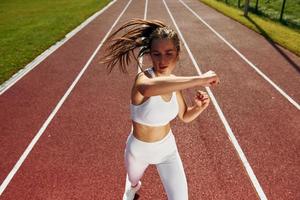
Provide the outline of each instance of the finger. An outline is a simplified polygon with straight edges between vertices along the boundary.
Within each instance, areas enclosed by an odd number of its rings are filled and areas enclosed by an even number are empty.
[[[202,97],[203,99],[203,94],[199,93],[198,92],[196,96],[201,99]]]
[[[202,96],[208,93],[205,92],[200,90],[198,90],[197,95],[198,93],[201,97]]]
[[[200,100],[203,102],[205,102],[209,99],[207,98],[203,99]]]
[[[209,104],[210,103],[210,99],[206,99],[206,100],[201,103]]]
[[[202,102],[202,98],[196,97],[195,96],[195,101],[200,102],[198,101]]]
[[[202,106],[207,106],[209,103],[209,101],[204,101],[206,102],[202,102]]]
[[[201,99],[197,97],[195,97],[195,101],[198,101],[196,102],[201,101]]]
[[[198,90],[198,93],[203,94],[201,95],[208,94],[204,91]]]
[[[204,100],[199,98],[198,97],[198,101],[202,101],[201,102]]]
[[[205,93],[206,94],[202,94],[201,96],[202,100],[204,98],[208,98],[208,95]]]

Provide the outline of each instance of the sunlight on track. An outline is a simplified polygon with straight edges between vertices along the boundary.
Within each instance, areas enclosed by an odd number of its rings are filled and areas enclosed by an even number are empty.
[[[207,23],[193,10],[188,6],[181,0],[178,0],[191,12],[204,24],[216,35],[225,43],[236,53],[248,64],[261,76],[268,82],[282,95],[293,105],[299,110],[300,110],[300,105],[294,100],[277,85],[259,69],[251,62],[241,53],[232,45],[222,36]]]
[[[127,9],[132,1],[133,0],[129,0],[129,1],[123,10],[107,33],[104,37],[99,45],[87,62],[76,78],[68,89],[64,95],[60,100],[56,106],[42,126],[38,132],[30,143],[26,149],[13,168],[3,182],[0,187],[0,196],[6,188],[27,157],[35,145],[46,129],[51,122],[54,117],[61,107],[72,91],[86,70],[90,65],[90,64],[110,34],[113,29],[116,25]]]
[[[237,140],[233,132],[232,131],[230,126],[225,117],[212,92],[209,87],[205,87],[213,103],[222,122],[223,123],[228,134],[228,136],[238,154],[241,161],[242,161],[243,165],[246,170],[251,181],[254,186],[259,197],[263,200],[267,200],[267,198],[255,175],[250,165]],[[176,28],[178,33],[180,36],[189,55],[199,75],[201,75],[202,74],[196,61],[187,44],[175,20],[166,3],[165,0],[163,0],[163,2]]]

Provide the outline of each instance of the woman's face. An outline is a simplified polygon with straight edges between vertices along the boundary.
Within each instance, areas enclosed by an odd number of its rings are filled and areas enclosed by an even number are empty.
[[[172,40],[168,39],[155,39],[152,41],[152,45],[150,51],[150,57],[151,57],[154,69],[158,76],[159,75],[170,75],[174,69],[175,68],[178,56],[178,52]]]

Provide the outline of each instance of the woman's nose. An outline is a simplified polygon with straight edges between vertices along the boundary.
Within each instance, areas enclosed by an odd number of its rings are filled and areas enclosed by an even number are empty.
[[[159,59],[159,63],[164,64],[166,61],[166,57],[163,55],[161,55]]]

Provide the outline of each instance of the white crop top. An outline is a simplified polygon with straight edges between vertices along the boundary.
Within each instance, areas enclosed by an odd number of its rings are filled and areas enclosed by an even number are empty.
[[[154,96],[149,97],[146,101],[139,105],[133,105],[131,102],[131,116],[132,120],[136,122],[144,125],[153,126],[164,126],[176,117],[179,111],[178,103],[177,100],[176,96],[176,92],[172,92],[172,96],[170,101],[167,102],[163,100],[161,96],[160,95]],[[147,70],[152,70],[148,72],[153,75],[151,76],[155,76],[152,68],[148,68]]]

